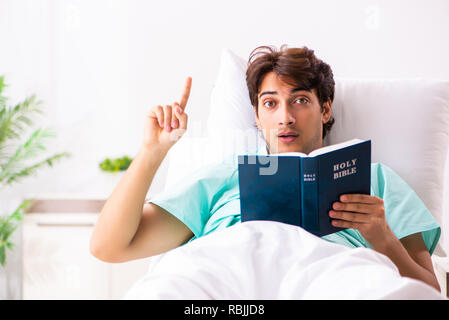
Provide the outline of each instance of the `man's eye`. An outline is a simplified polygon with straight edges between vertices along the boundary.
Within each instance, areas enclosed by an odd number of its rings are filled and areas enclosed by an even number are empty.
[[[274,106],[274,102],[272,101],[266,101],[262,104],[265,106],[269,108],[273,107]]]
[[[297,101],[295,102],[299,102],[300,104],[304,104],[308,102],[308,99],[304,98],[299,98],[295,100]]]

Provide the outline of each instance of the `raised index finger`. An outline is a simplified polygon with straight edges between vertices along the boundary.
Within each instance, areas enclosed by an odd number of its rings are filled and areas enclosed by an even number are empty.
[[[188,100],[190,93],[192,81],[192,79],[191,77],[187,77],[184,87],[180,102],[179,104],[182,109],[184,110]]]

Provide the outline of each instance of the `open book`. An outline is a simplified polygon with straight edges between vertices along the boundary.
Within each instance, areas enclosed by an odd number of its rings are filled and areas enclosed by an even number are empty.
[[[238,164],[241,214],[241,222],[256,220],[268,220],[297,225],[318,236],[323,236],[343,229],[332,226],[329,214],[333,203],[339,200],[340,195],[354,193],[370,195],[371,149],[371,140],[354,139],[345,142],[317,149],[308,154],[297,152],[290,152],[266,155],[238,155]]]

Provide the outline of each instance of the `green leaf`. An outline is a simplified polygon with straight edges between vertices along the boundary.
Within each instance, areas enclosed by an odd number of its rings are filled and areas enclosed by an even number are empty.
[[[10,171],[4,174],[0,174],[0,182],[6,179],[6,184],[10,184],[18,181],[26,177],[36,174],[37,170],[43,167],[48,166],[52,166],[54,161],[59,160],[65,157],[69,157],[71,155],[65,152],[64,153],[60,153],[52,156],[41,161],[31,166],[15,171],[10,170]]]
[[[26,211],[35,199],[33,198],[29,199],[26,199],[23,201],[22,202],[13,213],[9,215],[8,219],[11,221],[12,220],[21,221],[23,218],[23,216]]]
[[[0,95],[2,94],[3,90],[6,85],[4,81],[4,76],[0,76]]]
[[[36,99],[35,95],[31,95],[22,102],[11,108],[8,108],[5,106],[6,98],[3,98],[4,101],[2,105],[0,102],[0,150],[2,145],[7,139],[15,139],[19,138],[24,129],[23,124],[27,125],[31,125],[33,123],[29,117],[34,113],[42,113],[39,107],[42,102]]]
[[[8,159],[6,163],[2,164],[1,163],[0,182],[4,180],[7,176],[11,175],[14,171],[16,172],[24,168],[24,162],[29,159],[34,158],[40,154],[41,152],[45,150],[44,142],[50,137],[54,137],[54,133],[48,129],[39,128],[33,132],[26,142],[18,147],[13,155]]]
[[[6,264],[6,247],[4,245],[0,245],[0,263],[4,268]]]
[[[8,227],[9,222],[8,222],[7,218],[1,217],[0,218],[0,241],[3,241],[3,234],[4,234]]]
[[[5,220],[4,220],[0,228],[0,241],[7,241],[14,231],[17,229],[18,225],[11,222],[11,221],[7,219]]]

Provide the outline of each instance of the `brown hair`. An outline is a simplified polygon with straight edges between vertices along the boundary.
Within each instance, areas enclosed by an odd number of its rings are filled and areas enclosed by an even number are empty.
[[[313,50],[309,49],[305,46],[301,48],[288,48],[283,44],[279,50],[272,46],[260,46],[253,50],[248,61],[248,67],[246,73],[246,79],[251,103],[255,109],[257,115],[258,113],[258,94],[261,83],[267,73],[272,72],[283,78],[284,81],[295,87],[301,87],[309,90],[316,89],[317,94],[322,111],[324,103],[329,100],[334,101],[335,82],[333,78],[333,73],[329,65],[316,57]],[[328,122],[323,125],[323,139],[331,128],[335,121],[332,116]]]

